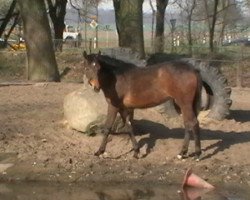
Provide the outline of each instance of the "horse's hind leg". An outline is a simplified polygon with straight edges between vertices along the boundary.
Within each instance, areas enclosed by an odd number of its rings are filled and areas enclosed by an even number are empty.
[[[134,157],[137,158],[138,158],[138,155],[140,151],[139,148],[139,146],[136,140],[134,133],[134,110],[132,110],[132,112],[131,110],[129,114],[129,118],[131,129],[130,133],[129,131],[130,138],[132,142],[134,150]]]
[[[134,157],[137,158],[138,158],[139,150],[139,146],[134,135],[133,123],[134,119],[133,120],[134,116],[134,110],[129,110],[125,109],[125,110],[120,111],[121,116],[125,124],[127,130],[129,134],[130,138],[132,142],[134,153]]]
[[[193,130],[192,131],[194,136],[195,144],[195,150],[196,154],[195,157],[196,161],[199,161],[200,160],[201,150],[200,134],[200,129],[198,119],[197,122],[193,127]]]
[[[112,106],[113,105],[108,105],[108,111],[107,118],[102,131],[103,133],[103,138],[100,146],[98,150],[95,154],[97,156],[98,156],[104,153],[106,148],[108,137],[110,133],[115,120],[117,115],[118,109]]]
[[[185,135],[183,144],[182,149],[179,155],[178,154],[178,158],[182,158],[187,154],[190,138],[190,134],[192,133],[194,138],[195,144],[195,156],[196,160],[198,160],[201,154],[200,134],[199,129],[199,123],[196,116],[192,106],[184,106],[181,108],[182,110],[183,117],[185,129]]]

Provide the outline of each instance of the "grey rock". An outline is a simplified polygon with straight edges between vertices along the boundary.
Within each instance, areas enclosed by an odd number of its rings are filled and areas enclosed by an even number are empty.
[[[104,96],[102,92],[97,93],[93,91],[93,89],[89,87],[84,86],[80,89],[75,91],[65,96],[63,108],[64,108],[64,116],[67,121],[69,126],[77,131],[86,132],[88,133],[94,127],[98,125],[103,124],[106,117],[105,117],[107,110],[107,103]]]

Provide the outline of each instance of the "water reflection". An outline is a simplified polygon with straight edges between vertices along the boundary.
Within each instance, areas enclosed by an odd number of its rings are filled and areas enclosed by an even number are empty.
[[[211,191],[210,192],[198,190],[191,190],[179,191],[179,186],[167,185],[159,185],[149,184],[145,185],[133,184],[111,184],[107,183],[99,184],[98,185],[93,183],[89,184],[56,184],[40,182],[32,182],[27,183],[0,183],[0,199],[7,200],[78,200],[197,200],[201,199],[206,200],[210,199],[217,200],[227,199],[234,200],[245,200],[249,199],[247,193],[243,190],[239,193],[232,193],[233,189],[229,192],[225,192]]]
[[[182,200],[196,200],[201,199],[202,194],[204,194],[208,191],[200,190],[202,189],[192,188],[186,187],[185,189],[180,192],[179,191]]]

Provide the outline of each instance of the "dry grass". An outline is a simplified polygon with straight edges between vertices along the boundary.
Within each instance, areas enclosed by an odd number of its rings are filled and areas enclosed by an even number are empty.
[[[56,57],[60,74],[62,74],[62,81],[71,82],[82,82],[82,60],[83,62],[82,56],[83,48],[74,48],[71,46],[66,46],[65,44],[63,51],[56,53]],[[0,52],[0,81],[7,81],[26,80],[26,51],[18,51],[14,52],[14,51],[5,50]],[[250,87],[250,62],[246,60],[243,62],[229,60],[217,61],[218,66],[221,70],[221,72],[225,75],[228,80],[229,85],[233,87],[237,85],[237,67],[240,66],[242,71],[240,78],[242,79],[242,87]],[[222,56],[222,54],[219,55]]]

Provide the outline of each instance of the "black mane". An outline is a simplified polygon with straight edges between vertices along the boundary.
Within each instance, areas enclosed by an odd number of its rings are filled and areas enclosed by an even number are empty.
[[[137,66],[131,63],[128,63],[111,57],[107,55],[98,55],[98,63],[99,61],[102,67],[102,68],[113,72],[117,74],[123,73],[132,69],[136,68]]]

